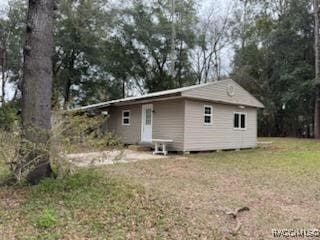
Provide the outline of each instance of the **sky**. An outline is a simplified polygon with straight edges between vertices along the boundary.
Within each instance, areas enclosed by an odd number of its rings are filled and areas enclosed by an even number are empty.
[[[6,0],[0,0],[0,9],[5,6],[6,6],[6,5],[8,1]]]
[[[222,9],[226,9],[230,4],[230,2],[233,0],[200,0],[200,2],[204,2],[201,4],[205,7],[212,4],[216,4],[220,6],[221,6]],[[0,9],[6,6],[8,1],[9,0],[0,0]]]

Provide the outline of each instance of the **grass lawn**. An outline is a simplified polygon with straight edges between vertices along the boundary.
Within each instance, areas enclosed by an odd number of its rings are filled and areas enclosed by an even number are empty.
[[[34,187],[0,188],[0,239],[224,239],[272,239],[271,229],[275,228],[319,228],[320,216],[320,142],[311,140],[283,139],[261,139],[274,143],[255,150],[199,154],[187,156],[176,156],[169,159],[112,165],[93,169],[83,170],[63,180],[48,180]],[[247,206],[251,211],[239,214],[241,229],[237,236],[231,236],[230,231],[235,228],[236,221],[225,214],[226,211]],[[0,166],[0,174],[5,172],[4,168]]]

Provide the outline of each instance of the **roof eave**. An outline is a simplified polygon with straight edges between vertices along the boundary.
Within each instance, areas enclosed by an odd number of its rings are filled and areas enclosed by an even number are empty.
[[[109,107],[112,106],[116,106],[138,104],[143,102],[147,102],[163,100],[176,98],[177,97],[181,97],[181,92],[176,92],[178,93],[173,93],[165,95],[159,96],[152,96],[148,97],[134,98],[132,99],[128,98],[128,100],[124,99],[116,100],[108,102],[97,104],[72,109],[69,111],[87,111],[96,110]]]

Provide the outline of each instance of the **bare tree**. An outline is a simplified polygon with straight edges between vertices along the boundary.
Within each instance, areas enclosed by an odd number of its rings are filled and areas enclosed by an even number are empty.
[[[22,100],[23,141],[21,145],[21,160],[17,165],[16,171],[21,172],[27,172],[26,177],[27,181],[33,184],[37,183],[42,179],[51,176],[51,170],[49,158],[49,139],[51,127],[51,116],[52,72],[52,58],[54,45],[53,38],[54,12],[55,4],[54,0],[29,0],[28,11],[26,35],[26,40],[24,50],[24,74]]]
[[[198,42],[199,46],[195,49],[193,53],[195,60],[194,66],[194,70],[197,76],[197,80],[199,84],[204,82],[205,83],[211,80],[219,80],[221,77],[221,61],[220,59],[222,50],[228,46],[228,25],[230,20],[228,11],[225,11],[224,15],[219,14],[217,9],[213,5],[209,12],[203,16],[200,20],[199,29],[200,36]]]
[[[10,28],[9,31],[7,28],[6,36],[1,43],[0,54],[1,75],[1,101],[3,105],[5,103],[6,95],[6,87],[8,80],[7,66],[8,54],[7,47],[8,49],[8,44],[11,32]]]
[[[1,103],[4,104],[5,102],[6,92],[5,88],[6,90],[7,77],[6,70],[7,56],[7,52],[5,48],[0,48],[0,56],[1,74]]]
[[[175,75],[175,68],[176,56],[175,52],[176,44],[176,12],[175,14],[176,8],[176,0],[171,0],[172,2],[171,11],[172,29],[171,36],[172,34],[171,45],[171,60],[170,73],[173,78]]]

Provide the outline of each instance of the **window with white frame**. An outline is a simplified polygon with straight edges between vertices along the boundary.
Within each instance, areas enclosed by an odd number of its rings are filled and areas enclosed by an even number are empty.
[[[125,110],[123,111],[122,112],[122,125],[127,126],[131,125],[130,124],[130,117],[131,115],[130,110]]]
[[[213,123],[213,107],[210,105],[205,105],[204,108],[204,124],[207,125],[212,125]]]
[[[247,113],[243,113],[237,112],[238,113],[234,113],[234,129],[243,130],[245,130],[247,127]]]

